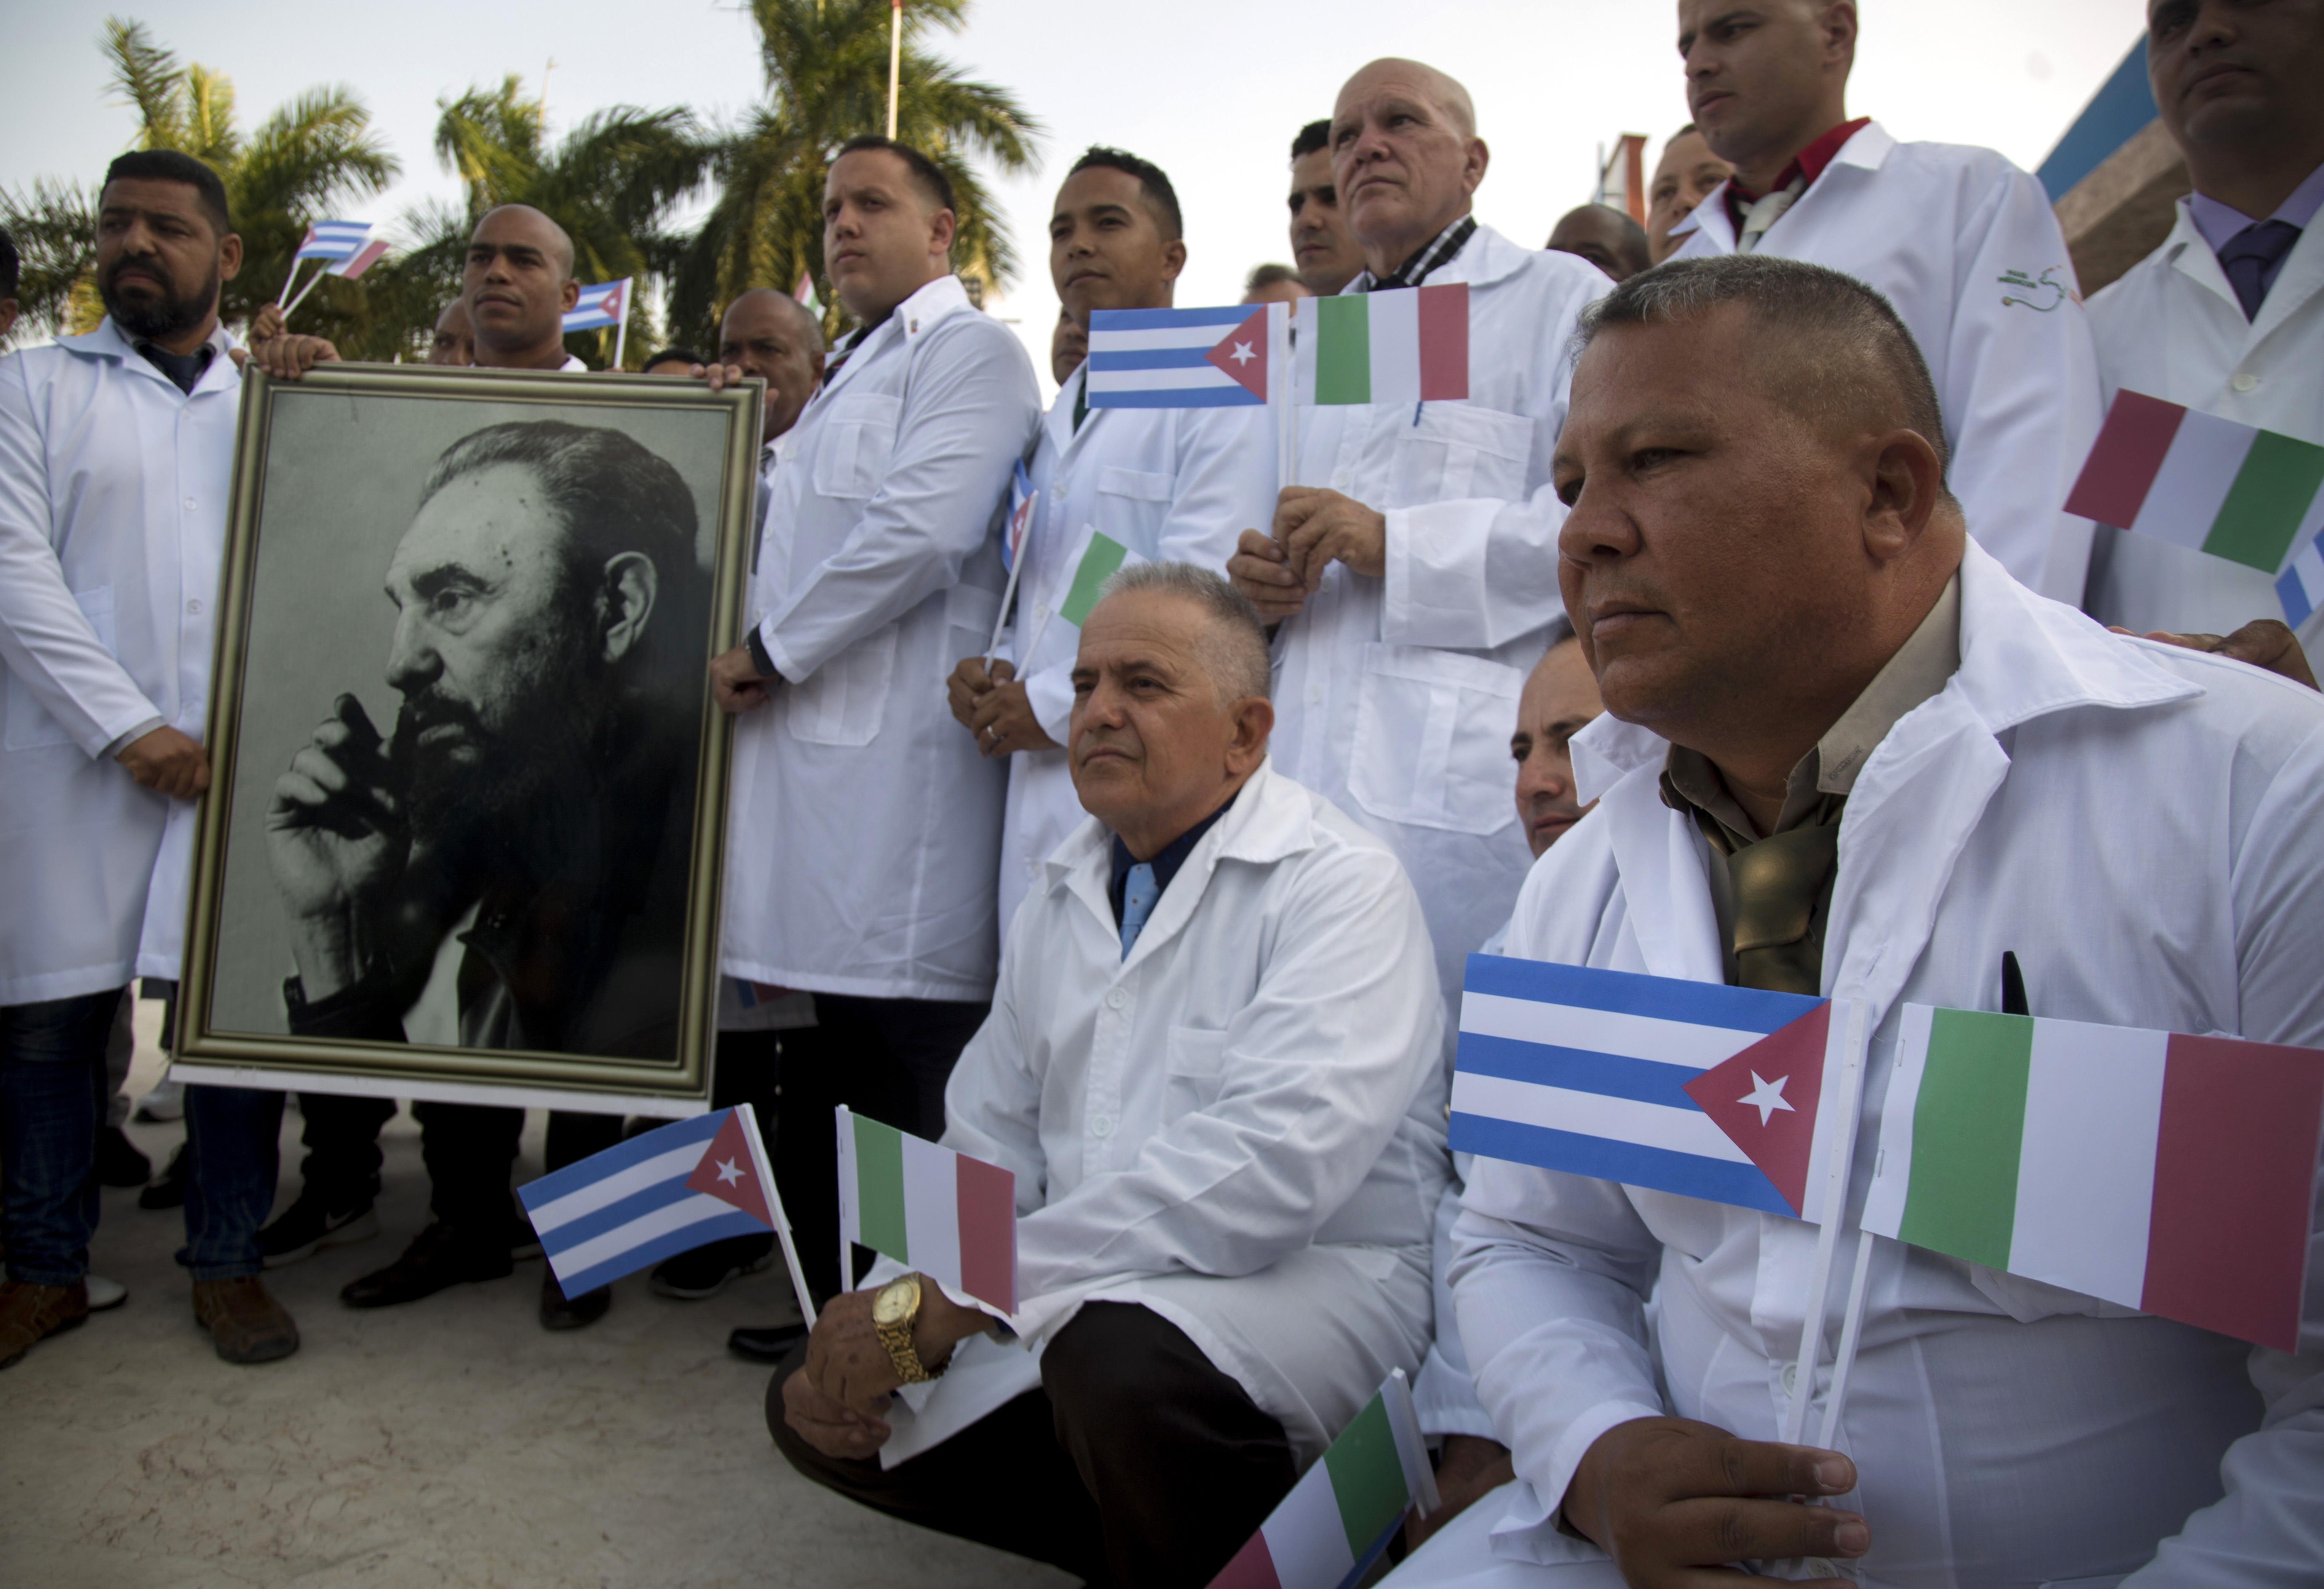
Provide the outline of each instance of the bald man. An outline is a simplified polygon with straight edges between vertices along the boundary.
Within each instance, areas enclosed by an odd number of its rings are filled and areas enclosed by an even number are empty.
[[[561,318],[576,302],[579,288],[573,276],[574,247],[567,233],[543,212],[526,205],[505,205],[487,212],[474,228],[464,262],[462,298],[474,329],[475,367],[580,371],[587,367],[565,350]]]
[[[730,303],[722,317],[718,355],[720,364],[741,369],[745,376],[766,381],[767,391],[762,415],[762,474],[772,471],[774,444],[791,428],[817,387],[825,366],[825,344],[820,324],[804,305],[782,291],[763,288],[746,290]]]
[[[475,347],[473,331],[464,299],[455,299],[444,307],[433,328],[430,349],[425,363],[433,366],[466,367],[474,362]]]
[[[1651,266],[1646,232],[1625,212],[1598,202],[1577,207],[1560,218],[1545,245],[1548,250],[1575,254],[1596,267],[1617,284]]]

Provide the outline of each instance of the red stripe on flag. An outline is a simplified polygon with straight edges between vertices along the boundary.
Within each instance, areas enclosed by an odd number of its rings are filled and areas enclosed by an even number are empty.
[[[2129,390],[2119,390],[2065,505],[2066,511],[2125,529],[2134,522],[2187,409]]]
[[[1417,301],[1420,386],[1422,400],[1465,400],[1469,395],[1469,289],[1466,282],[1419,288]]]
[[[1209,1589],[1280,1589],[1281,1581],[1261,1531],[1254,1534],[1212,1581]]]
[[[2142,1309],[2288,1352],[2296,1352],[2320,1123],[2324,1121],[2324,1053],[2287,1046],[2173,1034],[2168,1045]]]
[[[1012,1314],[1016,1309],[1016,1244],[1012,1171],[956,1153],[956,1195],[962,1288],[973,1296]]]

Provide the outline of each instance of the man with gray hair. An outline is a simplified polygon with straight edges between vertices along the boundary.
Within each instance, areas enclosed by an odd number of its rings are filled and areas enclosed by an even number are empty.
[[[892,1263],[832,1303],[770,1389],[769,1424],[786,1456],[810,1478],[890,1514],[1057,1564],[1095,1584],[1203,1584],[1214,1575],[1394,1368],[1415,1375],[1429,1342],[1431,1214],[1446,1175],[1440,1006],[1426,927],[1410,883],[1385,844],[1266,763],[1272,720],[1266,640],[1252,605],[1216,574],[1185,564],[1148,563],[1118,573],[1081,629],[1067,746],[1074,787],[1090,816],[1048,859],[1007,938],[992,1011],[952,1073],[944,1144],[1015,1172],[1019,1304],[1003,1345],[992,1314]]]

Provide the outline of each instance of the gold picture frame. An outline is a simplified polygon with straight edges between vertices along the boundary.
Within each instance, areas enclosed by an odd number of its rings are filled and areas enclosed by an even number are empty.
[[[199,1083],[675,1116],[707,1108],[718,993],[717,951],[732,726],[708,692],[707,661],[739,639],[754,537],[762,385],[724,389],[665,377],[333,363],[289,383],[246,372],[220,590],[207,739],[214,781],[198,807],[173,1078]],[[583,666],[540,661],[556,644]],[[691,516],[692,564],[675,548]]]

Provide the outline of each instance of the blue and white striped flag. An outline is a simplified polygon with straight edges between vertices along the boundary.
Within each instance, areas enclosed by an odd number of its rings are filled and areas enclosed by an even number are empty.
[[[1828,1000],[1795,995],[1472,953],[1465,975],[1449,1134],[1452,1149],[1818,1222],[1826,1187],[1810,1169],[1829,1162],[1830,1134],[1852,1119],[1852,1101],[1843,1084],[1852,1067],[1825,1061],[1835,1035]],[[1830,1088],[1840,1088],[1831,1108],[1821,1107]]]
[[[1185,408],[1266,405],[1271,391],[1271,374],[1285,368],[1288,319],[1286,305],[1278,303],[1202,308],[1093,310],[1090,326],[1087,399],[1090,408]]]
[[[373,228],[371,223],[327,220],[311,223],[294,257],[294,261],[309,259],[346,260],[362,251]]]
[[[556,1277],[570,1297],[683,1252],[723,1238],[766,1234],[776,1228],[779,1202],[752,1109],[746,1105],[680,1121],[646,1133],[524,1185],[518,1191]]]
[[[2316,611],[2324,607],[2324,535],[2301,545],[2275,584],[2288,623],[2296,629]]]
[[[594,328],[620,326],[623,322],[632,278],[581,287],[574,308],[564,314],[562,330],[568,333]]]

